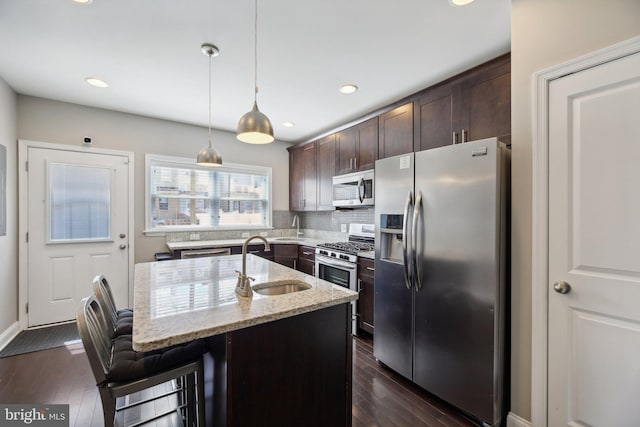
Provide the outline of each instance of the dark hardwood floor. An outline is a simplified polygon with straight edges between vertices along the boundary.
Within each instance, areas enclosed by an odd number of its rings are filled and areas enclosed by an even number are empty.
[[[81,344],[72,345],[0,359],[0,403],[68,403],[70,407],[70,426],[86,427],[103,425],[100,399],[89,364]],[[475,425],[444,403],[438,400],[393,372],[381,366],[373,357],[373,344],[370,337],[354,338],[353,365],[353,427],[381,427],[448,426],[455,427]],[[124,416],[129,422],[156,410],[159,412],[172,405],[171,398],[165,398],[154,403],[155,407],[130,410]],[[147,425],[160,427],[175,425],[177,417],[173,415],[153,422]]]
[[[434,397],[394,372],[378,363],[373,356],[373,342],[370,336],[354,337],[353,366],[352,421],[354,427],[409,427],[458,427],[477,426],[457,412],[447,404]]]

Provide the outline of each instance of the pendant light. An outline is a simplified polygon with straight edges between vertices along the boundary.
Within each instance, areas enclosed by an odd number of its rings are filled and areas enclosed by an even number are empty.
[[[209,57],[209,100],[208,133],[208,146],[199,151],[196,161],[198,165],[207,166],[222,166],[222,156],[212,147],[211,140],[211,112],[212,108],[211,95],[212,90],[211,87],[211,69],[212,57],[217,56],[219,52],[218,48],[211,44],[206,43],[201,46],[202,52]]]
[[[237,137],[240,141],[253,144],[264,144],[274,142],[273,129],[272,124],[266,115],[259,111],[257,104],[257,95],[258,91],[257,80],[257,19],[258,15],[257,4],[257,0],[255,0],[254,38],[254,102],[252,110],[242,116],[238,124],[238,128]]]

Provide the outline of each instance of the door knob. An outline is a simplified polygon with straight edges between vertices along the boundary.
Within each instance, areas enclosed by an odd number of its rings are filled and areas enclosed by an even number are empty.
[[[121,238],[125,238],[126,236],[126,234],[122,233],[118,236]]]
[[[125,244],[120,244],[119,247],[122,251],[123,250],[127,248],[127,245]]]
[[[558,281],[554,283],[553,288],[556,292],[562,294],[566,294],[570,292],[571,288],[570,284],[564,281]]]

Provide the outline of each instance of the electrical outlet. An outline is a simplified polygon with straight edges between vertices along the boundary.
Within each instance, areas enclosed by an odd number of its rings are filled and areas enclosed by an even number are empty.
[[[242,232],[241,237],[245,238],[250,236],[250,233],[248,232]]]
[[[341,224],[341,232],[347,232],[347,224]]]
[[[260,235],[264,237],[267,237],[268,236],[268,232],[260,232]]]
[[[195,241],[200,240],[200,235],[197,233],[190,233],[190,235],[189,237],[191,241]]]

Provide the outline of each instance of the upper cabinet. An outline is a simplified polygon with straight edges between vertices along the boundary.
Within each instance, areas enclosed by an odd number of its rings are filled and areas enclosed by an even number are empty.
[[[459,126],[458,115],[453,112],[455,89],[452,84],[446,84],[428,92],[419,97],[415,102],[415,106],[414,110],[416,126],[415,127],[415,151],[421,151],[454,143],[455,133]]]
[[[414,134],[413,127],[414,123],[413,110],[413,102],[409,102],[379,116],[379,139],[378,141],[379,159],[381,159],[401,154],[410,153],[414,151],[413,144]]]
[[[508,59],[492,66],[488,66],[479,70],[463,80],[460,84],[460,142],[464,142],[492,137],[497,137],[506,142],[510,142],[511,126],[511,87],[510,60]]]
[[[335,210],[332,203],[333,199],[333,192],[332,179],[336,172],[336,134],[332,134],[315,142],[316,146],[317,162],[317,211]]]
[[[289,178],[290,183],[289,202],[289,207],[290,211],[315,211],[317,207],[316,155],[316,144],[314,143],[291,148],[289,154]]]
[[[415,100],[415,152],[450,144],[454,144],[491,137],[498,137],[505,142],[510,143],[510,56],[506,55],[474,69],[441,85],[421,92]]]
[[[336,174],[340,175],[342,174],[365,170],[374,169],[374,164],[378,154],[378,117],[373,118],[335,134],[336,142]]]
[[[290,211],[334,210],[332,176],[375,168],[375,160],[402,154],[492,137],[498,137],[502,141],[510,145],[511,121],[511,107],[510,54],[506,54],[426,89],[378,111],[377,116],[312,142],[290,148]]]

